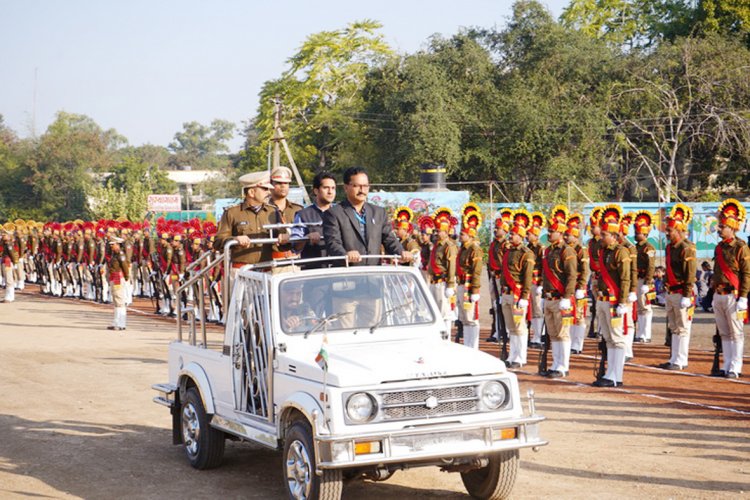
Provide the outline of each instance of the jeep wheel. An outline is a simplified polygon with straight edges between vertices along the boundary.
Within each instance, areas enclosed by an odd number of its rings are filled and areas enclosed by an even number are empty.
[[[463,483],[467,491],[473,498],[485,500],[501,500],[509,497],[514,485],[519,464],[519,450],[509,450],[490,455],[488,466],[478,469],[461,473]]]
[[[337,500],[341,497],[342,487],[342,475],[341,470],[326,469],[321,476],[316,475],[316,458],[314,452],[311,429],[308,423],[304,421],[296,421],[287,431],[284,444],[283,459],[283,472],[288,493],[291,499],[300,500],[316,499],[323,500]]]
[[[201,397],[195,388],[191,387],[187,392],[181,407],[181,436],[190,464],[197,469],[209,469],[219,466],[223,456],[225,445],[225,434],[211,427]]]

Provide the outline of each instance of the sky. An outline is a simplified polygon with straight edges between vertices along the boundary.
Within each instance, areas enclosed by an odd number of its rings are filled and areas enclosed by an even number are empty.
[[[167,146],[185,122],[196,121],[207,126],[214,119],[224,119],[240,125],[257,113],[259,92],[264,82],[279,77],[287,67],[286,61],[311,33],[342,28],[354,20],[371,19],[381,22],[384,38],[398,53],[412,53],[421,49],[432,34],[451,36],[464,26],[503,27],[511,14],[513,0],[307,0],[206,0],[0,0],[0,112],[6,124],[21,137],[43,134],[59,111],[87,115],[105,129],[114,129],[135,146],[146,144]],[[557,18],[570,0],[541,0]],[[243,141],[238,133],[229,146],[235,152]]]

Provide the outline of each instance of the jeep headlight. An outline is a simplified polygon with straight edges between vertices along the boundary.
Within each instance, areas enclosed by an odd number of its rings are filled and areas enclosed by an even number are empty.
[[[346,410],[348,418],[354,423],[365,423],[373,419],[377,412],[377,405],[373,397],[367,393],[360,392],[351,395],[348,399],[346,405]]]
[[[507,402],[508,396],[508,389],[502,382],[492,380],[487,382],[482,386],[481,393],[481,398],[484,405],[487,409],[494,410],[500,408]]]

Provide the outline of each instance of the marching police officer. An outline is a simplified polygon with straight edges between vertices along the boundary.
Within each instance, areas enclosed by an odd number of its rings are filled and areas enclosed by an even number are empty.
[[[509,333],[510,345],[508,360],[508,366],[512,368],[519,368],[525,365],[527,361],[528,326],[526,321],[528,310],[535,264],[533,252],[522,243],[527,235],[527,229],[531,224],[531,218],[528,212],[522,208],[514,212],[513,219],[513,224],[510,229],[509,243],[503,255],[501,276],[502,308],[505,325]]]
[[[636,264],[637,270],[637,324],[635,336],[635,342],[646,343],[651,342],[651,336],[653,312],[651,302],[653,295],[656,250],[648,241],[648,236],[653,226],[653,217],[647,210],[641,210],[635,213],[634,222],[637,256]]]

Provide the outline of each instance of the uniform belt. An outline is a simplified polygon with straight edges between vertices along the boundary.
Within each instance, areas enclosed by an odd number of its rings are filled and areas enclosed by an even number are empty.
[[[252,264],[250,263],[236,262],[232,262],[232,268],[240,268],[246,265]]]
[[[546,292],[545,291],[544,296],[546,299],[560,299],[561,297],[561,295],[557,292]]]
[[[715,293],[721,295],[725,295],[734,294],[735,290],[731,285],[724,284],[722,285],[717,285],[716,290],[715,288]]]
[[[445,279],[439,278],[437,279],[431,279],[431,284],[435,284],[444,283],[445,281]]]
[[[285,259],[292,258],[296,257],[296,255],[293,251],[289,250],[287,251],[276,251],[272,252],[272,258],[275,259]]]

